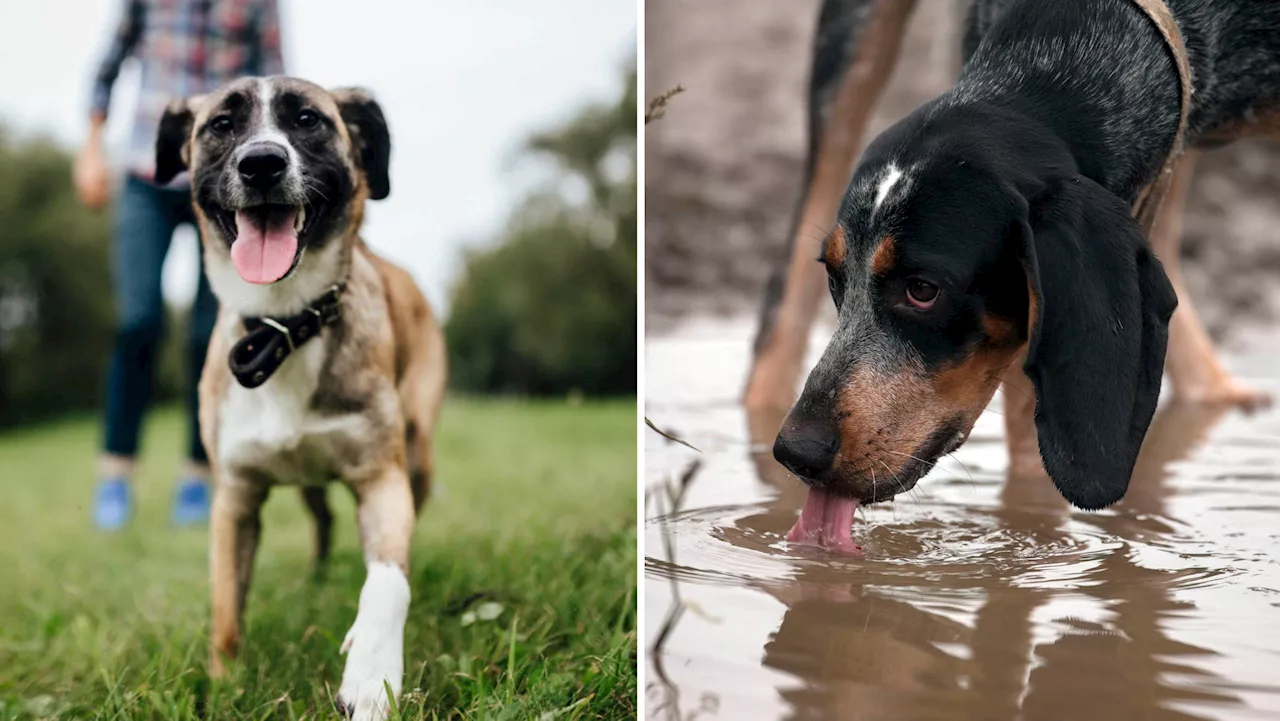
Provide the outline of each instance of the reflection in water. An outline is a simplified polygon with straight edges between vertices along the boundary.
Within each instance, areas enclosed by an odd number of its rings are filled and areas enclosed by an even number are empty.
[[[710,438],[700,475],[685,479],[680,503],[651,507],[647,549],[648,597],[666,600],[665,612],[648,624],[653,648],[648,705],[653,718],[924,719],[1206,719],[1274,718],[1280,711],[1280,594],[1280,573],[1269,555],[1280,525],[1266,506],[1277,504],[1275,446],[1265,439],[1276,419],[1244,419],[1220,409],[1167,404],[1154,419],[1126,497],[1105,513],[1073,512],[1046,478],[1004,478],[998,417],[977,428],[970,443],[921,484],[921,493],[869,511],[855,525],[853,538],[867,548],[865,558],[840,557],[818,549],[789,547],[782,540],[804,499],[801,484],[773,461],[768,449],[780,418],[748,418],[750,444],[723,436],[728,419],[742,416],[727,405],[706,404],[702,438]],[[650,467],[681,468],[651,442]],[[670,413],[697,427],[698,409],[671,404]],[[1231,436],[1214,432],[1231,417]],[[758,479],[743,493],[743,476]]]
[[[980,601],[972,628],[879,591],[911,583],[910,579],[873,577],[834,586],[823,569],[801,569],[792,585],[767,589],[789,606],[780,626],[766,648],[764,663],[807,680],[801,689],[783,692],[798,718],[1018,718],[1020,709],[1028,718],[1049,718],[1066,707],[1078,718],[1185,719],[1196,717],[1172,709],[1186,695],[1160,679],[1180,669],[1179,657],[1206,651],[1169,640],[1161,630],[1164,618],[1188,606],[1169,597],[1177,580],[1138,565],[1126,543],[1062,570],[1056,580],[1112,614],[1107,624],[1067,618],[1071,631],[1033,648],[1033,616],[1052,601],[1057,591],[1021,584],[1018,574],[980,574],[956,590]],[[1159,526],[1165,464],[1183,458],[1221,413],[1170,405],[1162,411],[1134,477],[1129,497],[1118,515],[1096,517],[1107,534],[1126,541],[1143,526],[1134,519],[1150,514]],[[991,534],[1033,539],[1034,544],[1060,548],[1052,539],[1064,537],[1065,503],[1045,478],[1010,478]],[[1221,693],[1201,692],[1199,700],[1227,704],[1237,700]],[[956,646],[969,648],[967,658],[947,652]],[[748,517],[735,526],[751,528],[760,517]],[[794,517],[793,507],[776,508],[783,517]],[[1213,678],[1200,678],[1200,686],[1214,687]]]

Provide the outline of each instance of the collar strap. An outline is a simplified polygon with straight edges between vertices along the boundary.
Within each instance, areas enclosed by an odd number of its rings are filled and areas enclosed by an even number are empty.
[[[242,320],[248,333],[234,345],[229,356],[230,370],[240,384],[247,388],[255,388],[265,383],[295,350],[318,335],[324,327],[333,324],[340,316],[340,304],[343,285],[335,284],[321,297],[307,306],[300,314],[284,318],[247,317]]]
[[[1144,234],[1149,237],[1160,205],[1171,184],[1175,168],[1184,150],[1186,132],[1191,103],[1192,85],[1191,70],[1184,41],[1177,24],[1165,0],[1132,0],[1151,20],[1159,31],[1174,62],[1178,75],[1180,90],[1179,122],[1171,146],[1158,175],[1141,193],[1133,209],[1133,214]]]

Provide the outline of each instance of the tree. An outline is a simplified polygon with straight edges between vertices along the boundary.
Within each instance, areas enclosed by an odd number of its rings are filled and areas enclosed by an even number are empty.
[[[71,156],[46,139],[19,140],[0,128],[0,427],[45,418],[65,412],[93,408],[100,398],[103,373],[114,330],[114,305],[109,274],[110,216],[87,211],[76,199],[70,181]],[[156,395],[172,398],[181,383],[175,354],[167,351]]]
[[[532,194],[511,216],[495,244],[469,254],[452,295],[450,315],[445,328],[450,350],[453,385],[460,390],[547,395],[578,391],[596,395],[635,393],[638,349],[636,334],[637,287],[636,74],[633,68],[627,72],[623,92],[616,102],[588,107],[562,127],[531,137],[524,152],[551,161],[557,170],[554,180]]]
[[[89,406],[97,399],[103,362],[110,343],[112,303],[107,268],[109,228],[107,218],[84,211],[71,191],[69,155],[43,139],[19,143],[0,131],[0,225],[4,236],[0,243],[0,424],[8,424]]]

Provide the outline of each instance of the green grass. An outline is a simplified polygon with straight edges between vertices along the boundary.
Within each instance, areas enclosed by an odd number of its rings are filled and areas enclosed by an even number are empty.
[[[296,488],[275,488],[263,514],[264,534],[248,605],[244,651],[227,679],[211,681],[206,672],[208,633],[207,533],[170,528],[167,513],[183,439],[180,417],[170,409],[150,418],[135,493],[139,509],[129,530],[112,536],[91,530],[89,516],[98,428],[92,419],[74,420],[0,436],[0,721],[21,718],[182,719],[333,719],[331,700],[341,679],[340,644],[353,618],[364,573],[349,493],[335,484],[328,493],[336,515],[334,555],[324,579],[312,578],[310,522]],[[401,718],[576,719],[636,716],[636,648],[635,407],[632,402],[582,405],[450,399],[436,441],[438,470],[432,496],[418,522],[411,563],[412,602],[406,636],[406,679],[398,711]]]

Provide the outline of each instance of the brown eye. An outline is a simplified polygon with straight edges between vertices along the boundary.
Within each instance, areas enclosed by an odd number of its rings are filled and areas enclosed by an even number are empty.
[[[306,129],[314,128],[319,124],[320,120],[318,113],[308,110],[303,110],[298,115],[295,122],[299,128]]]
[[[906,283],[906,297],[909,304],[918,310],[926,310],[933,306],[941,292],[937,286],[925,281],[912,279]]]
[[[208,127],[214,132],[220,134],[226,134],[231,132],[234,128],[234,124],[230,116],[224,115],[215,117],[211,120]]]

